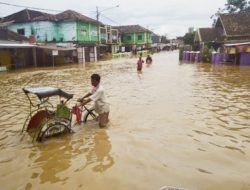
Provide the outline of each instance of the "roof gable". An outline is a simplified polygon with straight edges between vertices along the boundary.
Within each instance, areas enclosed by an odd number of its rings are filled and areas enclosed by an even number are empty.
[[[49,14],[43,12],[37,11],[26,9],[23,10],[18,12],[5,17],[3,21],[5,22],[10,21],[14,21],[14,23],[30,22],[34,20],[33,19],[40,16],[49,15]]]
[[[97,21],[91,18],[81,14],[72,10],[67,10],[63,12],[55,15],[55,18],[60,21],[67,20],[80,20],[92,23],[97,23]]]
[[[230,36],[245,36],[250,35],[250,12],[239,12],[241,13],[236,13],[220,14],[218,19],[220,19],[222,23],[227,35]]]
[[[218,41],[222,41],[222,38],[220,34],[218,29],[216,28],[199,28],[198,31],[200,40],[203,42],[209,42]]]
[[[20,23],[36,21],[55,21],[74,20],[81,20],[86,22],[95,23],[97,24],[97,21],[93,19],[79,13],[72,10],[67,10],[61,13],[55,15],[42,12],[38,11],[31,10],[27,9],[25,9],[21,11],[13,14],[6,17],[4,17],[4,22],[10,21],[14,21],[14,23]]]

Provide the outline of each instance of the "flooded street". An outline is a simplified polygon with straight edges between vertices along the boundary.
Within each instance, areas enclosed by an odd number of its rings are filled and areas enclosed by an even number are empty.
[[[41,190],[45,189],[62,190],[74,189],[93,190],[157,190],[164,186],[171,186],[180,187],[192,190],[250,190],[250,67],[245,66],[178,63],[178,51],[161,53],[153,55],[153,64],[148,67],[144,65],[142,73],[136,73],[136,59],[119,59],[105,62],[56,68],[44,68],[8,73],[0,73],[0,107],[1,111],[0,120],[0,185],[6,190]],[[31,136],[20,134],[25,119],[29,111],[29,103],[21,88],[26,86],[43,85],[58,87],[69,93],[75,94],[73,100],[68,101],[71,108],[78,98],[90,90],[90,75],[94,73],[99,73],[102,77],[102,83],[111,106],[110,123],[107,128],[101,129],[95,125],[83,125],[73,127],[75,133],[61,137],[51,139],[42,143],[32,143]]]

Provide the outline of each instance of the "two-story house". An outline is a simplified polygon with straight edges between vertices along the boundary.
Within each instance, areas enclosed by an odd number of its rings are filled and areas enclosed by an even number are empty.
[[[152,31],[149,30],[139,25],[125,25],[127,26],[123,26],[115,27],[119,30],[121,37],[121,42],[124,47],[125,45],[125,51],[132,51],[133,48],[137,48],[135,49],[140,50],[146,49],[151,47],[152,41]]]
[[[96,60],[97,56],[97,38],[98,22],[95,20],[74,11],[70,10],[65,11],[61,13],[54,15],[32,10],[26,9],[8,16],[4,18],[4,21],[13,21],[8,27],[9,30],[14,31],[25,36],[30,38],[39,43],[46,43],[46,45],[55,46],[62,46],[66,48],[70,48],[77,47],[82,48],[80,53],[82,54],[81,58],[88,62]]]
[[[100,44],[102,44],[106,45],[106,48],[103,48],[107,51],[113,54],[119,51],[120,44],[119,33],[118,29],[115,28],[109,25],[101,25],[100,28]]]

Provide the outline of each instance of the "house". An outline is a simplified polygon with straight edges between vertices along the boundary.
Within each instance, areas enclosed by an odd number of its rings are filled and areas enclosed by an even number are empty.
[[[250,12],[241,12],[237,13],[232,13],[224,14],[220,14],[215,25],[215,28],[217,28],[221,36],[223,36],[225,42],[228,43],[243,42],[250,41]]]
[[[139,25],[124,25],[126,26],[121,26],[115,27],[119,30],[121,37],[121,42],[124,47],[125,47],[125,51],[131,51],[136,49],[137,50],[141,50],[149,48],[151,48],[152,40],[152,31],[149,30]]]
[[[32,10],[26,9],[8,16],[4,18],[4,22],[11,21],[13,22],[8,26],[8,29],[16,32],[25,36],[33,39],[38,43],[45,43],[45,45],[49,43],[51,48],[52,43],[57,48],[58,43],[63,44],[64,48],[70,48],[77,47],[81,49],[79,51],[81,55],[85,55],[80,58],[84,58],[83,62],[87,61],[88,62],[97,60],[97,34],[98,22],[95,20],[74,11],[70,10],[65,11],[61,13],[54,15]]]
[[[221,56],[221,59],[218,61],[223,61],[231,62],[239,64],[241,59],[240,56],[248,57],[248,53],[250,53],[250,48],[249,44],[250,40],[250,12],[239,12],[237,13],[228,13],[219,15],[214,27],[210,28],[199,28],[196,33],[194,41],[196,45],[196,49],[201,50],[206,46],[213,49],[218,52],[228,54],[225,56]],[[243,62],[246,63],[246,61]],[[250,65],[250,60],[249,63]]]
[[[119,33],[118,29],[114,28],[113,26],[101,24],[99,28],[100,30],[100,53],[101,55],[107,52],[111,53],[112,54],[117,53],[119,51],[120,45]]]
[[[93,42],[97,42],[97,21],[74,11],[70,10],[65,11],[61,13],[54,15],[37,11],[26,9],[8,16],[3,18],[5,22],[10,21],[14,21],[8,27],[9,30],[16,32],[27,37],[34,36],[36,41],[41,42],[75,42],[80,41]]]
[[[37,64],[36,63],[36,52],[35,50],[36,46],[28,43],[29,39],[23,36],[16,33],[3,28],[1,28],[0,31],[0,67],[3,68],[10,69],[14,69],[32,66]]]
[[[207,48],[212,48],[216,50],[223,44],[223,38],[220,33],[218,29],[219,28],[199,28],[195,34],[194,41],[194,51],[198,51],[199,50],[204,49],[205,46],[209,47]]]

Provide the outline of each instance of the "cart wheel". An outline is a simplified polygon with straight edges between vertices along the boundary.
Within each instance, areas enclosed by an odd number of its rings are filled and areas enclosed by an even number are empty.
[[[86,111],[85,115],[84,113],[83,122],[86,123],[88,121],[92,120],[96,120],[98,115],[95,111],[96,110],[92,109],[88,111]]]
[[[53,122],[55,123],[51,123],[47,124],[42,128],[37,137],[37,141],[41,142],[50,137],[56,136],[64,133],[68,133],[71,132],[71,129],[68,127],[69,126],[59,122]],[[45,128],[44,130],[42,129]]]

